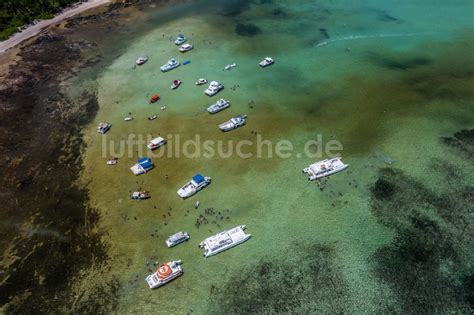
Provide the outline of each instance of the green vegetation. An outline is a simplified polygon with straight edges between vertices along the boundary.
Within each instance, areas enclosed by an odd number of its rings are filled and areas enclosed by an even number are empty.
[[[48,19],[53,17],[55,13],[59,12],[63,8],[75,2],[80,2],[77,0],[2,0],[0,3],[0,40],[6,39],[16,32],[17,32],[19,27],[30,23],[36,19]]]

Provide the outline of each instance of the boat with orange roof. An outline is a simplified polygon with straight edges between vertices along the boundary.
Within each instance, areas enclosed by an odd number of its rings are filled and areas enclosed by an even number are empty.
[[[164,263],[161,265],[159,265],[155,273],[152,274],[147,277],[146,280],[150,288],[150,289],[154,289],[164,285],[167,283],[180,276],[184,273],[181,265],[182,263],[180,259],[176,261],[172,261]]]

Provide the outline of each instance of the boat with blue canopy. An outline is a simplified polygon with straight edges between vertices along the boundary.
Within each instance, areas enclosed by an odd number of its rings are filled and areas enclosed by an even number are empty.
[[[179,189],[177,192],[180,197],[184,199],[192,196],[211,183],[211,177],[204,176],[199,173],[192,177],[192,179]]]
[[[138,159],[137,163],[130,168],[130,169],[134,175],[139,176],[137,175],[143,174],[149,171],[154,168],[154,165],[151,159],[147,157],[143,157],[143,158]]]

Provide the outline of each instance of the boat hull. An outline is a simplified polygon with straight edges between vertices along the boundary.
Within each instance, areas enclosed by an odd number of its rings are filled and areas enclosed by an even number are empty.
[[[167,240],[166,239],[166,244],[168,248],[171,248],[176,246],[180,244],[189,240],[189,237],[185,238],[184,238],[177,242],[170,242]]]
[[[179,271],[181,272],[175,274],[168,279],[164,282],[158,283],[154,285],[149,285],[150,289],[155,289],[161,287],[177,278],[184,274],[184,272],[183,271]]]
[[[311,181],[315,181],[314,180],[326,177],[340,172],[343,171],[349,167],[349,165],[347,165],[338,169],[333,170],[323,174],[313,176],[309,176],[309,178],[307,178]],[[305,174],[307,174],[306,171]]]
[[[332,159],[328,159],[314,163],[309,166],[301,171],[308,176],[308,180],[312,181],[335,174],[339,172],[343,171],[349,167],[349,165],[342,162],[341,158],[336,158]],[[325,165],[330,164],[329,168]]]
[[[247,237],[239,241],[232,244],[227,247],[224,247],[212,252],[204,253],[204,257],[208,258],[216,255],[225,251],[241,244],[245,242],[251,238],[251,237],[250,233]]]

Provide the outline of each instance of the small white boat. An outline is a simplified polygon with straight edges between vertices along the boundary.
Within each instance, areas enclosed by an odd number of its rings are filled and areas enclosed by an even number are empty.
[[[303,173],[308,175],[308,180],[312,181],[313,180],[328,176],[344,170],[350,166],[343,163],[340,157],[331,159],[326,159],[312,164],[303,170]]]
[[[148,61],[148,57],[146,56],[142,56],[144,57],[140,57],[136,60],[136,64],[138,65],[142,65]]]
[[[236,246],[248,240],[251,236],[251,234],[247,234],[243,231],[247,228],[243,225],[222,232],[208,238],[203,241],[199,244],[199,248],[205,249],[203,254],[206,258],[217,254],[231,248]]]
[[[162,72],[166,72],[171,70],[180,66],[180,62],[173,58],[172,58],[164,65],[160,67],[160,69]]]
[[[147,119],[151,121],[156,119],[157,117],[157,115],[152,115],[148,117],[149,118]]]
[[[206,95],[211,96],[215,95],[216,94],[224,88],[224,85],[216,81],[212,81],[209,86],[204,92]]]
[[[214,114],[219,112],[229,107],[230,107],[230,102],[224,99],[220,99],[215,103],[208,107],[207,110],[209,114]]]
[[[131,199],[138,200],[142,200],[150,198],[150,195],[148,191],[135,191],[130,195]]]
[[[107,161],[106,164],[109,165],[116,165],[118,162],[118,158],[114,158],[112,159]]]
[[[161,106],[160,109],[162,110],[166,110],[166,106]]]
[[[196,175],[192,177],[192,179],[180,188],[177,192],[177,193],[180,197],[184,199],[192,196],[207,186],[211,183],[211,177],[205,177],[200,174],[196,174]]]
[[[236,67],[236,63],[232,63],[234,64],[229,64],[225,66],[224,70],[230,70],[235,67]]]
[[[186,232],[179,232],[173,235],[172,235],[165,241],[168,248],[174,247],[175,246],[185,241],[189,240],[190,237],[188,233]]]
[[[112,125],[110,123],[106,122],[100,122],[97,127],[97,132],[103,134],[104,134],[110,129]]]
[[[150,275],[146,279],[148,286],[149,284],[150,289],[154,289],[159,287],[169,282],[183,274],[183,270],[181,266],[182,262],[179,260],[167,262],[163,264],[158,267],[156,272]]]
[[[208,80],[204,78],[202,78],[198,79],[195,83],[197,85],[202,85],[207,83],[208,81]]]
[[[133,117],[129,116],[127,117],[126,118],[125,116],[124,121],[132,121],[133,119]]]
[[[259,64],[261,67],[265,67],[273,64],[274,62],[274,60],[270,57],[266,57],[264,58],[259,63]]]
[[[238,116],[233,117],[229,120],[219,125],[219,129],[224,132],[232,130],[242,126],[246,124],[246,119],[247,115],[236,115]]]
[[[182,45],[179,49],[179,51],[183,53],[189,51],[193,49],[193,45],[189,44],[186,44]]]
[[[176,39],[175,42],[176,45],[181,45],[185,42],[186,42],[187,39],[186,38],[184,35],[185,34],[179,34]]]
[[[195,204],[195,209],[198,209],[200,205],[200,203],[198,200]]]
[[[150,150],[154,150],[166,144],[167,142],[164,138],[160,137],[158,137],[156,138],[151,140],[151,141],[147,146]]]

